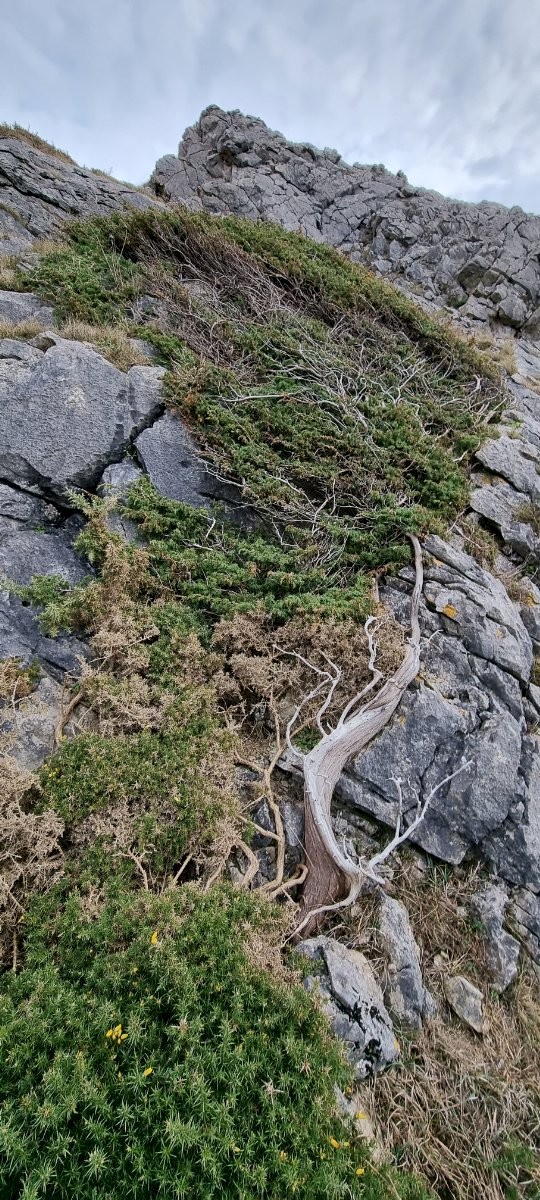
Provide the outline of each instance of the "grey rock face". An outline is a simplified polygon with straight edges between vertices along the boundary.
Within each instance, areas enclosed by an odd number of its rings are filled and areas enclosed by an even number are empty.
[[[15,709],[7,705],[3,708],[0,703],[0,731],[4,745],[20,767],[30,771],[37,770],[54,749],[54,741],[55,731],[62,712],[63,687],[48,675],[44,673],[33,692],[21,700]]]
[[[486,442],[477,452],[476,456],[482,464],[511,483],[519,491],[526,494],[530,500],[536,503],[540,502],[540,476],[537,469],[540,465],[540,453],[530,444],[525,443],[520,439],[503,436],[496,440]]]
[[[437,1007],[433,997],[424,986],[420,962],[420,952],[413,933],[406,907],[399,901],[382,893],[378,917],[378,927],[382,945],[388,960],[385,988],[385,996],[391,1013],[413,1027],[420,1028],[424,1019],[435,1016]]]
[[[124,498],[131,485],[141,478],[143,473],[130,458],[126,458],[120,462],[112,464],[104,471],[97,489],[99,495],[120,501]],[[138,532],[136,524],[128,518],[122,516],[120,512],[113,510],[107,514],[107,524],[112,533],[116,533],[129,542],[137,540]]]
[[[524,889],[514,894],[510,909],[510,921],[513,930],[526,949],[528,953],[536,964],[540,965],[540,896]]]
[[[517,976],[520,952],[520,944],[512,935],[504,930],[503,926],[509,899],[507,890],[501,885],[496,883],[489,883],[484,885],[473,899],[470,910],[482,923],[486,940],[486,958],[492,977],[494,987],[500,992],[504,992]]]
[[[0,245],[3,254],[16,256],[30,252],[35,239],[53,235],[64,221],[75,216],[100,215],[127,208],[146,208],[156,206],[159,202],[147,194],[55,156],[34,148],[27,141],[12,137],[1,137],[0,142]]]
[[[318,972],[304,980],[308,990],[317,992],[336,1035],[344,1041],[349,1058],[355,1069],[357,1079],[369,1078],[395,1061],[399,1054],[399,1048],[379,985],[366,958],[361,954],[328,937],[321,936],[305,940],[297,949],[315,962]]]
[[[390,724],[348,765],[336,788],[336,804],[369,813],[378,820],[394,827],[398,810],[397,780],[401,780],[405,826],[414,817],[417,807],[451,774],[460,771],[434,794],[424,820],[411,840],[438,858],[457,865],[471,851],[486,861],[509,883],[540,889],[540,770],[535,738],[526,735],[524,709],[532,660],[532,643],[520,614],[501,583],[455,547],[431,537],[425,545],[434,559],[426,562],[425,605],[421,607],[421,626],[425,637],[419,679],[407,692]],[[383,595],[401,622],[408,623],[410,589],[398,580]]]
[[[483,569],[468,555],[456,549],[436,536],[426,540],[426,549],[435,561],[427,565],[425,593],[429,604],[447,619],[447,628],[458,632],[466,649],[527,683],[532,665],[532,649],[530,640],[519,613],[501,581]]]
[[[55,678],[61,678],[64,672],[76,675],[80,669],[80,660],[88,656],[88,650],[85,644],[75,637],[61,635],[54,638],[46,637],[40,628],[37,611],[23,604],[16,596],[0,590],[0,659],[13,658],[20,660],[22,665],[27,666],[37,660],[41,661]]]
[[[90,348],[78,342],[55,338],[50,348],[44,351],[14,340],[0,341],[0,478],[28,489],[63,498],[68,487],[93,488],[108,463],[120,456],[131,439],[160,412],[162,368],[135,366],[125,375]]]
[[[459,1018],[477,1033],[483,1034],[484,1030],[483,996],[481,991],[463,976],[444,977],[443,985],[446,998],[450,1006]]]
[[[54,322],[54,316],[52,308],[45,304],[38,296],[31,293],[11,292],[0,289],[0,320],[14,325],[30,320],[39,324],[44,329],[52,328]]]
[[[289,142],[259,120],[213,106],[205,110],[196,124],[186,130],[177,153],[158,160],[152,179],[158,193],[193,208],[218,213],[232,212],[255,219],[272,220],[289,229],[300,230],[317,241],[325,241],[373,267],[379,272],[400,275],[406,283],[422,287],[423,295],[456,305],[476,304],[481,320],[492,319],[516,329],[532,318],[540,299],[540,269],[537,254],[540,237],[540,219],[517,208],[508,209],[493,203],[470,204],[455,201],[410,185],[402,174],[394,175],[380,167],[345,164],[335,152]]]
[[[195,443],[179,418],[167,411],[162,417],[136,439],[137,453],[150,479],[159,492],[165,497],[211,511],[213,502],[219,501],[223,505],[229,519],[250,528],[253,524],[253,515],[247,507],[240,507],[241,494],[239,489],[218,480],[207,471],[200,459]]]
[[[41,532],[21,530],[4,538],[0,544],[0,577],[19,584],[28,584],[34,575],[56,575],[72,584],[79,582],[91,572],[72,548],[70,535],[66,536],[62,530],[55,532]]]
[[[136,441],[137,452],[150,479],[159,492],[167,498],[209,509],[211,492],[210,479],[197,457],[197,452],[194,442],[180,420],[171,413],[167,411],[152,427],[142,432]]]
[[[16,489],[5,484],[0,484],[0,537],[11,534],[20,529],[33,529],[54,526],[58,521],[59,515],[53,506],[34,496]]]
[[[540,558],[540,539],[529,524],[521,519],[520,515],[530,503],[529,497],[507,484],[502,483],[497,486],[484,486],[473,490],[470,499],[470,508],[496,526],[506,546],[522,558],[532,557],[536,560]]]

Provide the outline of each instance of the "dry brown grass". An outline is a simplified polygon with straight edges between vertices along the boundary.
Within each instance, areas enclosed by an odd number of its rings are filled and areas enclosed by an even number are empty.
[[[496,364],[510,375],[516,374],[517,368],[517,363],[514,338],[508,337],[501,341],[497,340],[487,328],[469,335],[467,340],[479,349],[483,353],[488,355]]]
[[[99,350],[105,357],[122,371],[128,371],[133,365],[147,365],[152,361],[149,357],[141,353],[131,342],[127,333],[120,326],[104,325],[99,326],[80,321],[70,320],[61,327],[60,333],[62,337],[90,344]]]
[[[0,747],[0,959],[16,968],[18,959],[18,926],[23,915],[28,894],[47,888],[62,871],[63,859],[60,842],[64,826],[62,821],[55,813],[48,811],[38,815],[26,811],[24,799],[35,782],[33,776],[19,768],[15,760]]]
[[[402,1032],[402,1058],[395,1068],[376,1079],[369,1089],[369,1109],[388,1154],[425,1179],[440,1200],[505,1200],[539,1196],[540,1157],[536,1167],[515,1167],[506,1149],[514,1143],[538,1152],[540,1129],[540,1006],[537,981],[531,969],[524,966],[517,982],[500,998],[490,986],[481,931],[469,917],[469,900],[478,887],[478,872],[439,867],[422,874],[413,855],[402,857],[393,882],[394,894],[406,903],[415,935],[421,948],[424,979],[439,1003],[439,1017],[419,1033]],[[442,981],[444,974],[463,974],[484,991],[487,1033],[481,1038],[452,1015],[444,1000]],[[376,960],[381,953],[376,933],[376,903],[373,898],[365,904],[354,940]],[[492,1164],[506,1156],[505,1164],[495,1168]]]
[[[36,336],[42,332],[42,326],[36,321],[30,318],[16,323],[12,323],[0,319],[0,339],[6,339],[29,340]]]
[[[17,262],[15,257],[11,255],[0,254],[0,290],[17,290],[18,278]]]
[[[23,127],[16,123],[12,124],[0,123],[0,138],[12,138],[21,141],[25,141],[35,149],[41,152],[70,164],[74,164],[74,160],[67,154],[42,138],[37,134]]]

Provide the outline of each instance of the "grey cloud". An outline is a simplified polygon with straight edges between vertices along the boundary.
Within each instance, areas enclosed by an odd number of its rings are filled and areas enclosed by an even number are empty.
[[[333,5],[311,0],[191,0],[71,0],[23,0],[6,21],[0,94],[3,118],[31,126],[89,165],[113,169],[120,177],[140,181],[148,176],[158,155],[174,150],[184,129],[209,102],[257,114],[292,139],[334,146],[350,161],[383,162],[392,169],[402,168],[414,182],[466,199],[492,198],[540,210],[540,144],[536,135],[540,95],[540,9],[529,0],[334,0]]]

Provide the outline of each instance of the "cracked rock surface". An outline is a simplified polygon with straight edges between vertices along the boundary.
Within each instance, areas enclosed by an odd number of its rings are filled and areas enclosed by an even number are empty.
[[[528,325],[534,331],[540,301],[540,264],[538,258],[540,217],[490,202],[475,204],[455,201],[410,184],[403,173],[393,174],[383,167],[344,163],[335,150],[319,150],[308,144],[291,143],[256,118],[210,106],[184,134],[177,153],[164,156],[157,163],[151,180],[159,195],[198,209],[275,221],[290,230],[300,230],[316,241],[323,241],[370,265],[379,273],[395,275],[426,298],[452,304],[457,312],[473,319],[494,320],[508,331]]]
[[[305,979],[306,988],[317,993],[334,1031],[345,1043],[348,1056],[355,1069],[356,1078],[364,1079],[372,1076],[396,1060],[399,1055],[399,1045],[394,1033],[391,1020],[385,1006],[382,991],[365,956],[359,952],[349,948],[329,937],[322,936],[304,940],[298,947],[299,951],[313,961],[316,971]]]
[[[11,136],[0,138],[0,250],[3,255],[21,256],[31,251],[35,239],[52,236],[68,218],[93,215],[106,215],[113,211],[129,207],[144,209],[159,203],[152,196],[113,179],[33,147],[26,140]]]

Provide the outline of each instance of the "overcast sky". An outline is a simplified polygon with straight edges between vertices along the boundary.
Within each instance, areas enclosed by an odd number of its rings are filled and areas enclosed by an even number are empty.
[[[159,155],[176,151],[182,132],[210,102],[257,115],[291,139],[336,147],[347,161],[382,162],[392,170],[403,169],[411,181],[465,199],[495,199],[540,213],[540,0],[100,0],[21,0],[8,4],[3,0],[0,120],[17,121],[69,152],[77,161],[139,184],[147,179]]]

